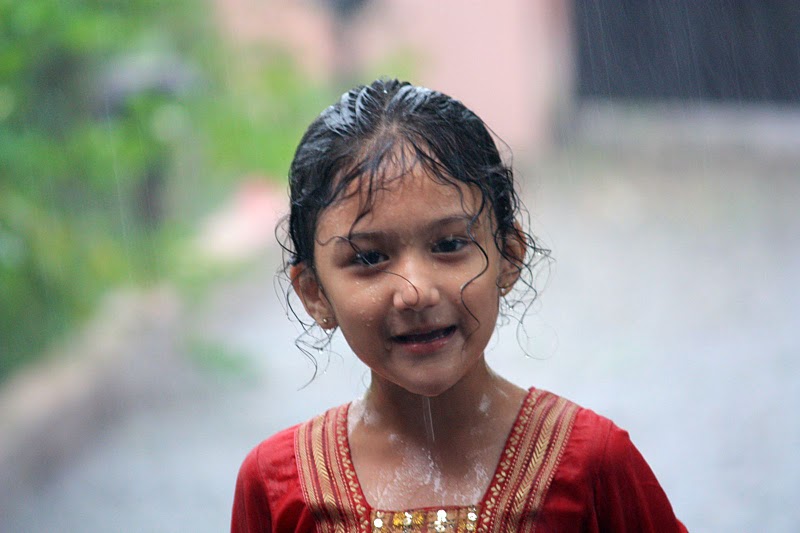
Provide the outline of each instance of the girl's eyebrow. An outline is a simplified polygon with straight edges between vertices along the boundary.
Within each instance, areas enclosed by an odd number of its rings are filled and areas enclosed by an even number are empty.
[[[473,229],[477,228],[480,224],[479,218],[465,214],[458,214],[445,217],[428,222],[423,228],[423,232],[431,232],[438,228],[447,226],[457,223],[464,223],[469,227]],[[336,239],[339,242],[347,243],[347,241],[364,240],[376,240],[392,236],[398,233],[394,230],[376,230],[374,231],[356,231],[351,233],[347,236],[343,236],[341,240]]]

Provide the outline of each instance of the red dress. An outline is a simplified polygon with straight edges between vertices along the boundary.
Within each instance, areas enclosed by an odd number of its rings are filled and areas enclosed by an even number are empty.
[[[372,510],[363,494],[352,463],[347,434],[347,404],[333,409],[307,422],[282,431],[261,443],[247,456],[239,473],[233,507],[232,532],[340,532],[344,533],[423,532],[638,532],[685,532],[655,476],[626,433],[605,418],[553,394],[532,388],[526,397],[505,444],[497,469],[483,498],[473,506],[396,510]]]

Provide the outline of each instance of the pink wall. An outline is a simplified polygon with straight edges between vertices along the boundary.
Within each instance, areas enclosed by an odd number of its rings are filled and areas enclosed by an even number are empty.
[[[496,0],[492,2],[473,0],[374,0],[362,11],[341,40],[328,13],[320,8],[321,1],[299,0],[216,0],[221,21],[235,44],[272,43],[290,50],[305,70],[314,77],[329,78],[342,68],[391,76],[396,73],[375,70],[391,57],[404,53],[415,59],[413,82],[443,91],[460,99],[479,114],[512,148],[518,158],[532,157],[548,149],[552,139],[553,123],[571,101],[573,72],[568,0]]]

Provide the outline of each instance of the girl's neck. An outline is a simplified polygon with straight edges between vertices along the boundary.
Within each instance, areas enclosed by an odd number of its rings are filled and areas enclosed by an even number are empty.
[[[373,375],[372,382],[363,400],[363,422],[380,430],[402,435],[408,440],[417,442],[431,448],[449,447],[468,431],[476,432],[476,428],[490,429],[495,425],[490,422],[499,418],[508,419],[509,414],[515,416],[526,392],[497,375],[481,360],[476,368],[450,389],[434,398],[415,394]]]
[[[526,395],[526,391],[497,376],[481,360],[476,368],[445,393],[429,398],[411,393],[376,376],[363,400],[352,405],[348,414],[350,450],[359,483],[370,505],[378,509],[413,509],[443,505],[464,506],[477,504],[485,493],[502,454],[504,444]]]

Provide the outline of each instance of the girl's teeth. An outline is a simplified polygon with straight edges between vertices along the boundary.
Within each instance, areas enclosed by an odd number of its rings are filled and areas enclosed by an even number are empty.
[[[398,336],[397,338],[400,342],[409,343],[414,343],[429,342],[445,336],[451,332],[452,327],[445,328],[436,330],[422,334],[408,335]]]

